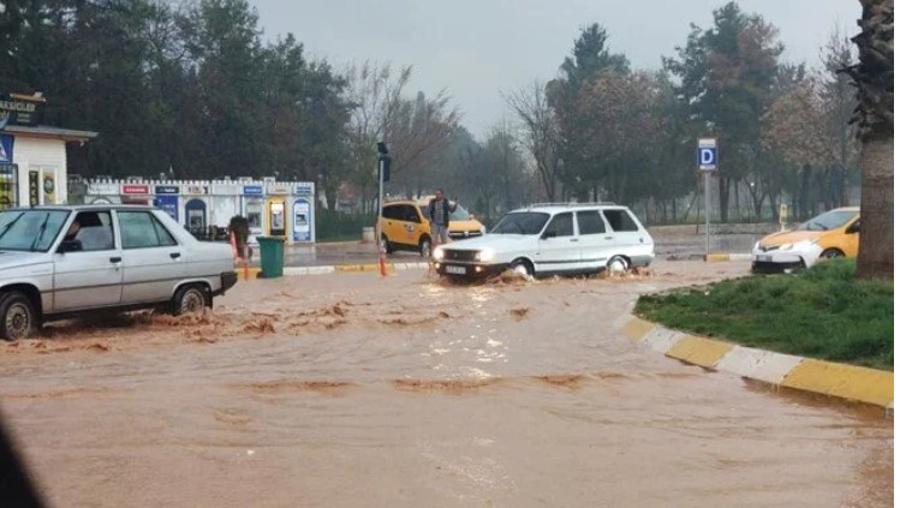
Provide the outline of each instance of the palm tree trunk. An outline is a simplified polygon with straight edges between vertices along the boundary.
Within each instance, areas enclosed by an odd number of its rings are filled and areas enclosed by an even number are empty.
[[[862,178],[860,248],[858,259],[857,275],[862,278],[893,278],[893,140],[892,136],[875,139],[869,139],[863,142],[861,158]]]
[[[851,76],[857,89],[858,106],[854,112],[853,121],[859,124],[859,134],[862,141],[861,167],[862,171],[861,222],[857,275],[861,278],[893,278],[893,76],[894,59],[893,48],[894,9],[893,0],[860,0],[863,10],[859,25],[862,31],[852,39],[859,49],[859,62],[844,70]]]

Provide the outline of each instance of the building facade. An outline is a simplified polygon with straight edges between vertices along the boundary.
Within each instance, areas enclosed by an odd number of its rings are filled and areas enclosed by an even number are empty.
[[[283,236],[288,243],[315,242],[315,187],[313,182],[280,182],[270,178],[261,180],[246,179],[234,180],[154,180],[132,179],[121,180],[99,179],[89,180],[83,183],[84,195],[72,196],[75,203],[112,203],[152,205],[165,211],[180,224],[197,236],[206,236],[211,227],[221,230],[227,227],[232,217],[239,215],[248,219],[251,231],[251,243],[255,243],[258,235]]]
[[[0,94],[0,208],[54,204],[64,204],[68,202],[66,144],[71,143],[85,143],[97,136],[97,132],[74,130],[40,124],[45,99],[40,95]]]

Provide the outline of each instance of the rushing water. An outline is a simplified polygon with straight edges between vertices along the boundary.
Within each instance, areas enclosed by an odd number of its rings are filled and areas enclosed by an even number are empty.
[[[242,283],[203,318],[130,317],[113,323],[65,323],[51,328],[45,338],[0,347],[0,403],[46,497],[56,506],[836,506],[888,506],[892,497],[892,427],[881,415],[829,402],[782,394],[735,377],[684,365],[625,340],[616,331],[639,293],[743,274],[747,264],[662,263],[651,274],[615,279],[552,280],[460,286],[442,284],[419,272],[405,272],[382,281],[373,274],[318,276]]]

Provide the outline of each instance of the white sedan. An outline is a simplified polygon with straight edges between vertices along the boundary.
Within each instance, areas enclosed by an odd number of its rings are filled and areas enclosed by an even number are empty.
[[[213,297],[222,294],[237,282],[230,245],[198,241],[163,211],[145,206],[108,205],[86,205],[82,206],[52,206],[0,211],[0,337],[10,340],[28,337],[45,321],[99,311],[126,310],[159,307],[174,313],[195,312],[212,305]]]

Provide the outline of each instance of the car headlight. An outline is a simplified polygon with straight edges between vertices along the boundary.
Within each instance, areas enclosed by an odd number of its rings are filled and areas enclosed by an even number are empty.
[[[495,255],[495,251],[490,248],[486,248],[479,251],[476,255],[476,260],[482,262],[490,261],[494,259]]]
[[[781,250],[807,250],[811,248],[816,245],[815,241],[808,240],[804,240],[799,242],[793,243],[785,244],[780,247]]]
[[[443,259],[444,257],[444,249],[440,247],[439,247],[435,249],[434,248],[433,255],[434,259],[439,260]]]
[[[758,241],[754,244],[753,249],[754,250],[759,250],[760,248],[760,242]]]

